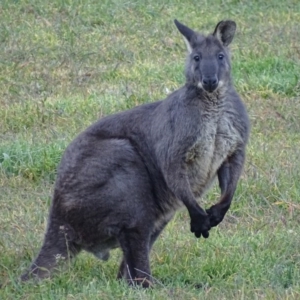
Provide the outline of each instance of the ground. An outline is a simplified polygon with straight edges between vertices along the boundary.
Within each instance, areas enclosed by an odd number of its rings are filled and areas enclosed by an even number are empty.
[[[0,4],[0,257],[0,299],[274,299],[300,299],[300,170],[299,166],[300,150],[300,2],[295,0],[247,1],[187,1],[171,0],[161,1],[31,0],[2,0]],[[237,34],[231,46],[234,83],[248,109],[252,126],[246,164],[230,211],[220,226],[211,230],[209,239],[197,239],[190,233],[188,213],[184,210],[176,215],[156,243],[151,256],[151,265],[156,284],[151,290],[133,289],[115,280],[121,254],[119,250],[114,251],[109,262],[103,262],[88,254],[82,254],[53,277],[42,282],[21,284],[17,278],[29,265],[42,243],[55,177],[56,167],[66,146],[83,129],[102,116],[133,107],[139,104],[159,100],[184,84],[184,63],[186,51],[182,38],[173,23],[174,18],[194,29],[206,33],[211,33],[221,19],[233,19],[237,24]],[[201,202],[207,208],[217,200],[220,191],[215,186]]]

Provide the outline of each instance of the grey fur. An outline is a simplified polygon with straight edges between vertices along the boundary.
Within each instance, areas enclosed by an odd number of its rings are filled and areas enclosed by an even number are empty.
[[[24,281],[31,277],[44,278],[57,264],[58,257],[68,258],[73,257],[82,250],[92,252],[99,258],[107,260],[111,249],[121,247],[124,256],[117,277],[126,279],[130,283],[136,282],[147,288],[151,282],[151,276],[149,262],[149,252],[157,237],[179,208],[185,205],[191,218],[191,231],[198,237],[208,237],[211,226],[217,226],[223,219],[230,206],[245,159],[245,149],[249,133],[249,122],[246,110],[231,82],[229,53],[227,47],[234,35],[236,24],[232,21],[223,21],[218,24],[213,34],[206,36],[197,33],[175,20],[176,26],[184,36],[189,50],[186,67],[186,84],[162,101],[142,105],[129,110],[103,118],[82,132],[68,147],[63,156],[59,167],[48,224],[43,246],[29,270],[21,277]],[[203,195],[217,176],[221,192],[220,201],[205,211],[195,200]]]

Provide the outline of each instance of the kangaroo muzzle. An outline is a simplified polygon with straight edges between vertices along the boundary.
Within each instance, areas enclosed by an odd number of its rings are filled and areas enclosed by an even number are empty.
[[[213,76],[209,77],[204,77],[202,80],[202,85],[203,87],[206,91],[211,93],[216,90],[217,87],[219,82],[217,77],[216,76]]]

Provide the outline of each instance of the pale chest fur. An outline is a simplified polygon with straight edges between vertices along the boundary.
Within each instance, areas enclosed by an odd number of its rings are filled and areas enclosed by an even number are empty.
[[[196,197],[200,197],[209,187],[216,176],[219,168],[222,164],[236,149],[241,137],[237,129],[233,126],[233,122],[225,112],[221,115],[208,118],[201,126],[199,135],[195,143],[189,149],[186,155],[186,162],[189,180],[192,190]]]

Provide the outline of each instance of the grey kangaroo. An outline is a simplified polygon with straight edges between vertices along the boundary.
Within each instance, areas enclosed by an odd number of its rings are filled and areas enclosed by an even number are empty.
[[[72,258],[82,250],[89,251],[102,260],[107,260],[111,249],[120,247],[124,255],[118,272],[118,278],[123,278],[130,284],[137,284],[147,287],[152,284],[152,280],[149,262],[149,253],[153,244],[161,232],[180,207],[185,206],[189,213],[191,230],[197,238],[201,237],[208,238],[211,227],[216,226],[222,221],[230,206],[245,159],[245,150],[249,133],[249,119],[245,108],[231,81],[231,66],[228,46],[234,37],[236,26],[235,22],[229,20],[219,22],[211,35],[205,36],[196,32],[175,20],[175,24],[185,40],[188,50],[185,85],[171,94],[164,100],[138,106],[130,110],[107,116],[96,122],[79,135],[66,149],[59,166],[47,228],[42,248],[30,268],[20,279],[47,277],[56,266],[59,260]],[[206,211],[195,201],[208,189],[217,176],[221,193],[220,200]]]

